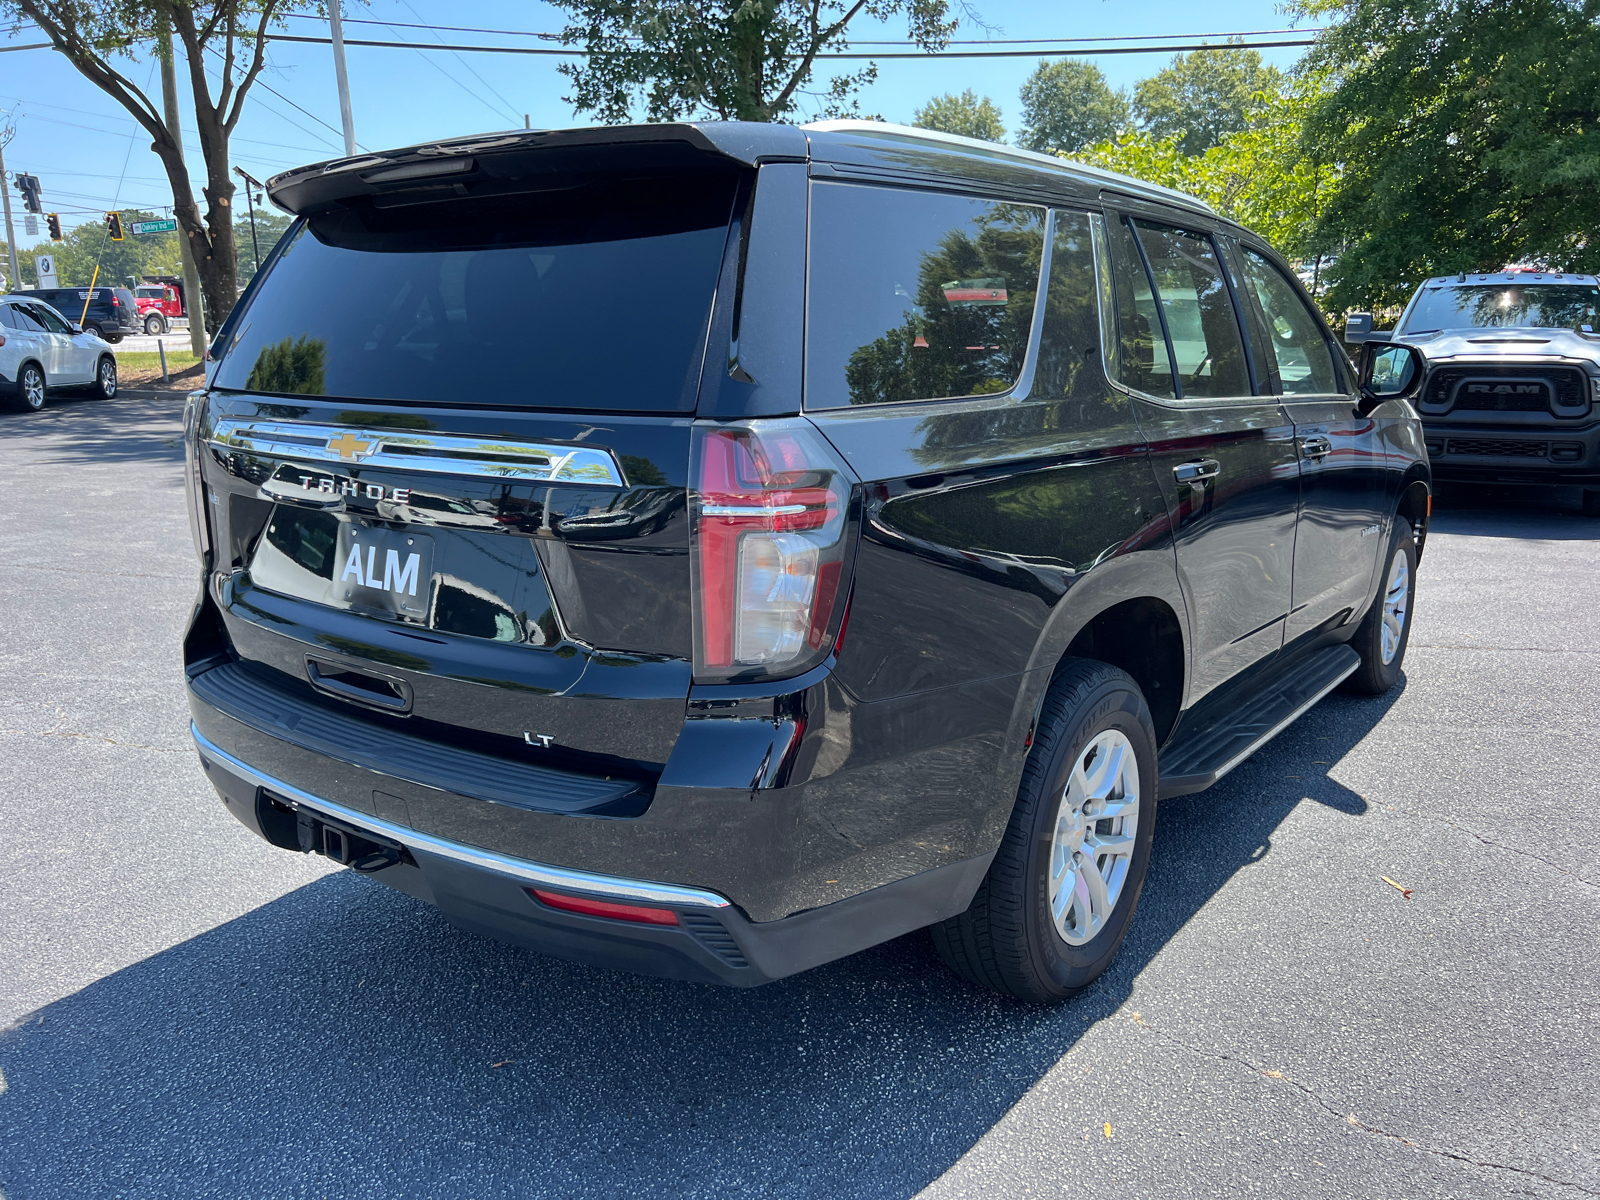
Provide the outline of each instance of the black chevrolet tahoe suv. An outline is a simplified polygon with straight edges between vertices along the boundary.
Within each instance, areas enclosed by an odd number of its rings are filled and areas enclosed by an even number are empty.
[[[12,294],[43,300],[85,330],[95,333],[109,343],[116,344],[126,336],[137,335],[143,331],[135,296],[130,289],[122,287],[25,289]]]
[[[1442,482],[1583,487],[1583,513],[1600,517],[1600,281],[1593,276],[1563,273],[1512,271],[1431,278],[1420,286],[1391,332],[1373,330],[1371,314],[1354,314],[1347,322],[1345,340],[1354,345],[1378,347],[1399,338],[1424,351],[1428,374],[1415,399],[1435,480]]]
[[[773,980],[927,926],[943,959],[971,980],[1032,1001],[1068,996],[1103,972],[1127,932],[1146,873],[1158,800],[1206,789],[1340,683],[1379,694],[1398,679],[1429,507],[1429,473],[1410,393],[1423,364],[1411,347],[1388,347],[1386,391],[1362,383],[1283,263],[1260,239],[1184,195],[1023,151],[875,122],[796,127],[709,123],[497,134],[318,164],[273,178],[271,198],[298,218],[217,338],[215,374],[185,418],[191,518],[205,573],[184,646],[194,735],[207,774],[237,820],[284,850],[316,852],[435,905],[460,927],[586,962],[740,986]]]

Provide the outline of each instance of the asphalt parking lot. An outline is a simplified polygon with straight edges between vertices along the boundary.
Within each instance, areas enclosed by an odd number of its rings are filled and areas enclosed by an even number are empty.
[[[1600,850],[1600,522],[1580,517],[1574,496],[1444,494],[1423,561],[1404,686],[1378,700],[1334,695],[1213,790],[1163,804],[1142,910],[1115,968],[1076,1002],[1045,1010],[976,992],[945,972],[920,934],[749,993],[614,974],[549,959],[457,932],[429,908],[353,874],[265,846],[232,822],[204,780],[189,742],[177,643],[196,584],[181,487],[180,398],[54,401],[42,414],[0,418],[0,1197],[808,1197],[1129,1196],[1568,1197],[1600,1194]]]

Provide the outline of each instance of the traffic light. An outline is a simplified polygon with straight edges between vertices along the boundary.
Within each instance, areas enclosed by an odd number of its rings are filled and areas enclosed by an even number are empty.
[[[15,183],[24,200],[25,211],[36,214],[42,212],[41,195],[41,188],[38,178],[29,174],[18,173],[15,178]]]
[[[47,227],[51,239],[58,241],[63,240],[63,235],[61,223],[58,214],[52,213],[47,215]]]
[[[116,212],[106,213],[106,221],[111,241],[124,241],[124,234],[120,214]]]

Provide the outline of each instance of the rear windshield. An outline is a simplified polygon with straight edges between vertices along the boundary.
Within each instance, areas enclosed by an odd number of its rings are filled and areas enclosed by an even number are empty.
[[[221,388],[279,394],[536,408],[663,412],[692,410],[738,177],[729,173],[582,182],[548,192],[379,207],[370,201],[313,218],[292,232],[247,311],[213,381]]]
[[[1441,330],[1477,327],[1530,327],[1563,328],[1591,332],[1597,324],[1596,313],[1600,300],[1600,290],[1593,285],[1539,284],[1492,284],[1446,287],[1425,287],[1406,322],[1404,333],[1410,335]]]

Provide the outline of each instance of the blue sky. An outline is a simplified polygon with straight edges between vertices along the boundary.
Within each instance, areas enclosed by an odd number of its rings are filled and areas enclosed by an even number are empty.
[[[17,135],[5,152],[8,172],[29,171],[42,180],[46,211],[59,211],[69,227],[115,206],[159,209],[170,202],[170,192],[147,138],[128,115],[51,50],[0,53],[0,125],[9,112]],[[357,140],[367,149],[381,149],[446,136],[519,126],[525,113],[536,128],[586,124],[562,100],[568,89],[552,58],[351,47],[347,53]],[[257,177],[343,153],[330,47],[277,42],[270,47],[264,85],[253,90],[234,140],[233,161]],[[973,0],[996,38],[1051,38],[1197,34],[1286,28],[1290,22],[1271,0],[1229,0],[1202,6],[1177,0],[1048,2],[1044,0]],[[932,95],[970,88],[995,100],[1010,131],[1020,122],[1019,89],[1037,58],[944,61],[882,60],[877,82],[861,94],[863,109],[903,123]],[[429,0],[375,0],[347,10],[346,38],[530,45],[539,43],[472,33],[440,33],[357,24],[358,19],[550,32],[562,28],[564,14],[552,5],[481,0],[468,4]],[[1129,86],[1165,66],[1170,54],[1140,53],[1095,58],[1114,86]],[[141,57],[120,64],[125,74],[155,95],[160,90],[153,59]],[[853,26],[856,40],[905,38],[904,21]],[[292,18],[287,33],[326,34],[326,22]],[[45,40],[28,27],[0,37],[0,46]],[[1302,51],[1283,49],[1265,51],[1266,60],[1287,68]],[[191,174],[196,174],[201,156],[191,128],[187,138]],[[22,232],[19,197],[12,191],[20,245],[31,244]],[[986,33],[968,25],[956,37],[981,39]],[[180,62],[180,91],[188,88]]]

